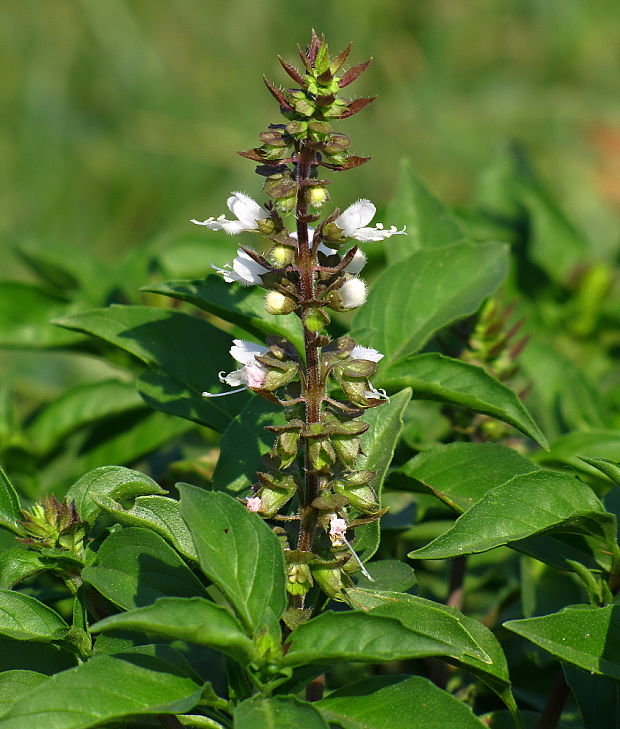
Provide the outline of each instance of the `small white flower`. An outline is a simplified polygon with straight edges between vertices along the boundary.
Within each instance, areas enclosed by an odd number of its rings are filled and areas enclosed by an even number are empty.
[[[354,359],[365,360],[375,362],[379,361],[385,356],[376,349],[363,347],[357,344],[350,352],[350,357]]]
[[[192,218],[191,223],[205,226],[214,231],[222,230],[231,235],[235,235],[245,231],[254,231],[258,230],[258,222],[269,217],[269,213],[251,198],[243,193],[239,192],[234,192],[227,200],[227,205],[229,209],[237,218],[237,220],[228,221],[223,214],[216,219],[212,217],[202,222]]]
[[[247,509],[251,512],[259,512],[262,506],[260,497],[246,497],[246,505]]]
[[[339,216],[334,220],[334,224],[342,230],[342,237],[347,238],[354,238],[360,241],[380,241],[397,234],[405,234],[405,228],[399,231],[394,225],[388,229],[384,229],[382,224],[378,223],[375,227],[366,227],[372,220],[376,212],[376,207],[368,200],[362,199],[351,205]]]
[[[338,290],[342,307],[345,309],[352,309],[360,306],[366,301],[366,286],[363,280],[355,277],[344,282]]]
[[[346,542],[347,544],[345,535],[347,528],[347,524],[345,520],[336,516],[335,514],[332,514],[330,521],[330,528],[329,535],[332,546],[338,547],[339,546],[343,546]]]
[[[390,399],[385,390],[381,388],[377,389],[371,384],[369,384],[369,389],[364,392],[364,397],[368,399],[383,400],[389,401]]]
[[[245,286],[255,284],[262,285],[262,276],[270,271],[258,263],[242,249],[237,249],[237,255],[231,264],[226,264],[221,268],[216,266],[212,266],[217,272],[223,276],[225,282],[229,283],[234,282],[239,282]]]
[[[235,393],[249,388],[254,389],[260,389],[264,384],[267,373],[266,368],[256,360],[256,355],[261,355],[269,351],[267,347],[244,340],[235,339],[230,350],[231,357],[244,366],[228,374],[219,372],[219,381],[237,389],[224,393],[215,393],[203,392],[202,397],[216,397]]]
[[[353,258],[345,268],[345,271],[354,275],[358,274],[364,267],[366,263],[366,256],[362,251],[358,249]],[[319,245],[317,250],[326,256],[331,256],[337,253],[337,250],[326,246],[322,241]],[[309,245],[312,245],[314,233],[314,228],[310,227],[308,229],[308,239]],[[289,235],[297,241],[297,234],[295,230]]]

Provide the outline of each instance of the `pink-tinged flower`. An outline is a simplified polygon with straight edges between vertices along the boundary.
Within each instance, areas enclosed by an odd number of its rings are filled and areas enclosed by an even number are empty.
[[[345,281],[338,290],[341,306],[345,309],[352,309],[357,308],[365,302],[367,294],[365,282],[359,278],[355,277]]]
[[[379,361],[385,356],[376,349],[363,347],[357,344],[350,352],[350,357],[353,359],[365,360],[375,362]]]
[[[339,546],[343,546],[347,543],[345,535],[347,528],[347,523],[344,519],[340,518],[333,514],[330,520],[330,528],[329,535],[332,546],[338,547]]]
[[[205,226],[212,230],[217,231],[222,230],[231,235],[235,235],[247,231],[257,231],[259,228],[259,221],[263,220],[269,217],[269,213],[251,198],[243,193],[239,192],[234,192],[227,200],[227,205],[230,211],[236,216],[237,220],[228,221],[223,214],[216,219],[212,217],[202,222],[192,218],[191,223]]]
[[[239,282],[245,286],[256,284],[262,284],[262,276],[270,271],[258,263],[241,248],[237,250],[237,255],[231,264],[226,264],[221,268],[216,266],[212,266],[217,272],[223,276],[225,282],[229,283],[234,282]]]
[[[224,393],[216,393],[202,392],[203,397],[216,397],[235,393],[248,389],[260,389],[264,385],[267,372],[266,368],[256,360],[256,355],[260,356],[268,351],[268,347],[243,340],[235,339],[230,350],[231,357],[244,366],[228,374],[219,372],[219,380],[223,383],[227,384],[237,389]]]
[[[341,234],[343,238],[354,238],[362,242],[371,241],[380,241],[398,234],[405,234],[405,227],[399,231],[394,225],[386,230],[380,222],[374,227],[367,227],[372,220],[376,212],[376,207],[368,200],[362,199],[349,206],[345,211],[334,220],[334,224],[341,230]]]
[[[247,509],[251,512],[259,512],[262,505],[260,497],[246,497],[246,505]]]

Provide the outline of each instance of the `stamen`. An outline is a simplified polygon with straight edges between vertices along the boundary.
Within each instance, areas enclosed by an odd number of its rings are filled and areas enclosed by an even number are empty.
[[[230,395],[235,394],[248,389],[248,388],[244,386],[239,388],[228,391],[229,392],[215,393],[203,392],[202,397],[208,398],[213,397],[217,397]]]
[[[370,574],[367,570],[362,562],[344,535],[342,535],[342,539],[350,551],[353,557],[359,566],[363,575],[371,582],[375,582],[375,580]]]

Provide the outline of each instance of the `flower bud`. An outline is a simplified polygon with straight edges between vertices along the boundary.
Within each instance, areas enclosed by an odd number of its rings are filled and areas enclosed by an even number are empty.
[[[316,564],[311,565],[312,574],[316,582],[324,593],[329,597],[334,597],[341,593],[344,587],[351,585],[351,580],[346,576],[346,585],[343,581],[343,574],[340,566],[331,566]]]
[[[267,217],[262,219],[257,222],[257,228],[259,231],[261,233],[268,236],[273,234],[276,230],[276,223],[271,217]]]
[[[313,585],[313,578],[308,564],[293,563],[288,565],[287,572],[287,582],[286,586],[289,593],[295,595],[305,595]]]
[[[291,264],[294,258],[294,251],[291,247],[283,245],[277,245],[271,249],[270,256],[275,264],[281,267]]]
[[[321,208],[329,198],[329,195],[325,187],[318,185],[317,185],[306,188],[305,195],[306,202],[314,208]]]
[[[365,282],[361,278],[354,277],[344,282],[338,291],[342,306],[346,309],[352,309],[360,307],[366,300],[367,295]]]
[[[313,332],[320,332],[329,322],[329,318],[325,311],[319,308],[314,307],[307,310],[304,319],[304,325],[307,330]]]
[[[291,313],[296,307],[295,301],[291,298],[275,291],[269,291],[265,297],[265,309],[269,314],[276,315],[282,315]]]

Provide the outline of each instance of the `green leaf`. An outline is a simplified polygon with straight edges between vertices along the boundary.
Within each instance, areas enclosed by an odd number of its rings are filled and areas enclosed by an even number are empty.
[[[408,358],[380,371],[377,378],[377,383],[388,390],[397,390],[403,387],[412,388],[414,398],[434,400],[459,406],[475,412],[486,414],[510,424],[534,440],[543,447],[547,446],[546,438],[516,394],[506,386],[486,372],[483,368],[435,353],[429,353]]]
[[[264,521],[226,494],[206,491],[184,484],[178,484],[181,495],[180,511],[192,534],[203,572],[216,584],[237,614],[246,630],[255,634],[265,627],[276,634],[279,630],[279,619],[286,607],[285,572],[283,550],[279,540]]]
[[[457,242],[464,237],[462,229],[450,212],[440,201],[429,192],[412,170],[409,159],[403,158],[400,162],[397,182],[393,197],[386,210],[385,217],[386,223],[400,228],[407,226],[406,236],[395,236],[384,244],[389,265],[402,260],[419,250],[437,248]]]
[[[0,656],[2,656],[2,669],[7,670],[31,670],[50,675],[74,666],[76,662],[75,655],[62,647],[51,643],[31,642],[7,638],[0,636]]]
[[[620,486],[620,462],[616,462],[605,458],[581,457],[580,459],[607,476],[614,484]]]
[[[223,433],[220,442],[220,455],[213,476],[213,490],[227,491],[234,494],[247,490],[256,480],[256,472],[261,470],[264,466],[262,458],[273,446],[275,435],[264,430],[267,425],[282,425],[285,421],[282,410],[274,411],[274,405],[260,396],[253,396],[238,414]]]
[[[559,659],[577,666],[592,673],[620,680],[620,605],[608,605],[600,608],[587,605],[575,605],[566,608],[550,615],[520,620],[512,620],[504,623],[504,627],[524,637]]]
[[[20,699],[31,690],[48,678],[45,674],[28,670],[10,670],[0,673],[0,717],[7,711],[10,706]]]
[[[239,284],[227,284],[220,275],[212,274],[203,279],[170,281],[145,287],[141,290],[185,301],[226,321],[236,324],[251,334],[260,339],[268,335],[282,336],[289,340],[299,351],[303,351],[303,330],[299,318],[294,315],[271,315],[266,312],[264,304],[264,291],[257,287],[245,287]]]
[[[165,539],[184,557],[197,563],[198,558],[190,532],[179,513],[179,502],[168,497],[156,496],[138,496],[130,509],[124,509],[121,504],[104,495],[96,494],[92,496],[97,504],[120,523],[126,526],[152,529]]]
[[[552,443],[548,452],[542,452],[536,455],[538,462],[552,466],[557,465],[568,466],[580,472],[598,476],[599,469],[586,461],[584,457],[594,457],[611,459],[613,461],[620,461],[620,432],[616,430],[590,430],[590,431],[570,433],[557,439]]]
[[[103,309],[96,309],[61,319],[57,323],[65,327],[98,337],[128,352],[147,365],[183,383],[189,390],[192,397],[200,398],[203,391],[220,392],[223,388],[218,378],[218,372],[233,370],[234,362],[227,353],[232,343],[230,337],[204,320],[183,313],[160,308],[140,306],[114,306]],[[203,412],[209,412],[209,426],[221,432],[239,409],[239,400],[234,398],[213,398],[207,401]]]
[[[568,664],[562,666],[568,684],[579,707],[580,712],[583,718],[584,729],[616,729],[620,724],[620,684],[616,681],[582,671]]]
[[[360,437],[363,455],[358,461],[357,468],[376,471],[376,475],[369,484],[380,498],[384,480],[403,428],[403,414],[411,398],[411,392],[408,388],[391,397],[389,402],[380,406],[367,411],[364,415],[364,420],[371,427]],[[355,549],[361,559],[365,561],[371,558],[376,552],[379,546],[380,538],[380,526],[378,521],[358,527],[355,531]]]
[[[56,675],[36,687],[14,704],[2,718],[3,729],[31,729],[36,726],[48,729],[86,729],[102,723],[133,716],[183,713],[197,704],[203,688],[185,676],[162,669],[162,662],[149,656],[126,655],[122,658],[113,656],[98,655],[77,667]],[[169,668],[169,663],[164,663],[165,668]]]
[[[407,627],[414,629],[422,624],[429,633],[441,639],[448,639],[458,627],[454,642],[463,631],[469,636],[470,643],[478,646],[478,652],[482,651],[483,659],[465,651],[456,656],[447,655],[447,660],[460,666],[478,676],[496,692],[516,717],[517,711],[516,704],[510,688],[511,685],[506,658],[500,644],[491,631],[477,620],[465,616],[456,609],[412,595],[394,592],[377,593],[371,590],[349,589],[347,595],[353,607],[369,611],[373,614],[396,618]],[[437,620],[437,610],[444,614]]]
[[[118,380],[109,379],[91,383],[85,383],[65,391],[56,399],[46,405],[37,415],[28,428],[27,433],[32,440],[38,452],[43,455],[47,454],[69,434],[78,428],[106,417],[124,412],[128,410],[144,408],[144,404],[134,387]]]
[[[200,582],[172,548],[156,533],[148,529],[128,528],[110,534],[102,544],[97,554],[97,565],[87,567],[82,570],[82,578],[108,599],[126,610],[151,604],[156,598],[171,596],[187,597],[204,596],[204,588]]]
[[[9,589],[28,577],[45,570],[52,570],[56,568],[58,564],[57,560],[46,557],[37,552],[21,547],[16,546],[0,552],[0,588]]]
[[[413,587],[416,583],[416,578],[414,570],[404,562],[394,559],[387,559],[368,562],[365,567],[373,579],[373,581],[368,580],[363,574],[357,572],[355,576],[358,588],[369,590],[376,592],[381,591],[389,591],[402,593]]]
[[[284,665],[295,666],[309,664],[350,661],[378,662],[427,656],[457,656],[467,653],[478,656],[483,660],[490,660],[468,633],[455,619],[440,610],[432,608],[429,600],[429,606],[420,610],[428,622],[416,623],[408,620],[406,625],[398,618],[356,611],[338,612],[328,611],[298,626],[292,633],[289,640],[291,645],[283,661]]]
[[[124,500],[132,499],[139,495],[150,494],[161,494],[165,492],[153,479],[139,472],[119,466],[102,466],[91,471],[80,478],[67,492],[66,499],[75,501],[77,510],[82,520],[93,523],[103,510],[92,497],[101,495]]]
[[[482,552],[554,529],[596,535],[609,545],[615,544],[615,517],[604,510],[602,504],[589,487],[575,478],[547,472],[534,472],[517,476],[489,491],[455,522],[451,528],[423,548],[411,552],[409,556],[416,559],[442,559],[467,554]]]
[[[32,284],[16,281],[0,281],[0,347],[38,350],[50,348],[70,346],[83,341],[83,337],[60,329],[51,323],[52,319],[67,313],[70,307],[69,303],[64,299],[56,296]]]
[[[370,678],[341,688],[314,704],[328,721],[335,723],[344,729],[449,729],[481,729],[482,725],[472,712],[471,708],[446,692],[438,688],[427,679],[415,676],[383,676]]]
[[[302,701],[294,696],[278,696],[271,698],[253,698],[236,705],[234,712],[234,729],[328,729],[328,725],[316,708],[312,704]]]
[[[506,274],[508,259],[508,248],[504,245],[493,243],[461,243],[432,250],[423,250],[388,267],[375,281],[365,305],[355,316],[351,336],[365,346],[374,347],[385,355],[380,364],[380,370],[386,370],[393,364],[416,353],[433,334],[445,326],[476,312],[484,299],[496,290]],[[479,265],[483,259],[485,266]]]
[[[58,613],[34,598],[15,591],[1,589],[0,594],[0,634],[17,640],[45,642],[60,639],[68,629],[68,625]]]
[[[518,475],[539,471],[540,467],[506,446],[493,443],[470,443],[458,442],[432,448],[417,455],[402,466],[398,471],[411,479],[417,484],[427,489],[453,509],[460,512],[466,511],[484,496],[486,492]]]
[[[7,475],[0,465],[0,526],[10,530],[16,534],[20,534],[21,530],[17,522],[22,518],[19,497]]]
[[[212,647],[229,655],[241,663],[254,659],[254,648],[252,643],[243,632],[238,620],[224,608],[203,598],[197,597],[192,598],[170,597],[157,599],[153,605],[133,610],[106,618],[92,626],[92,632],[112,630],[125,630],[142,632],[173,640],[181,640]]]

